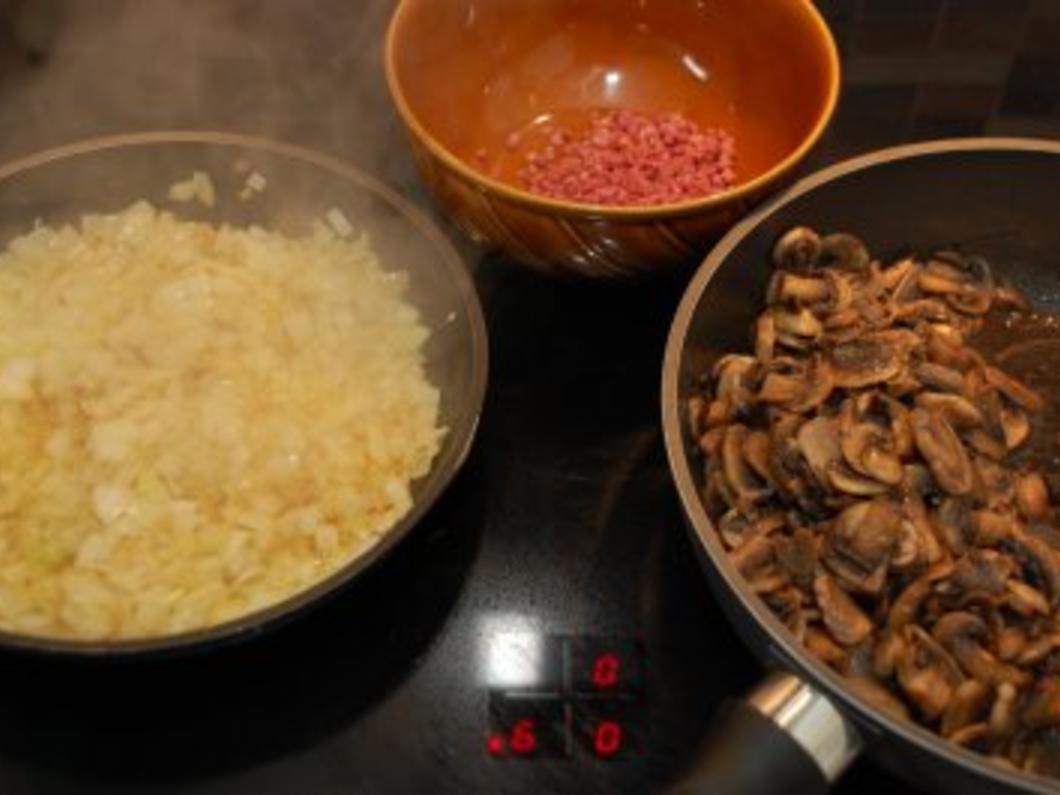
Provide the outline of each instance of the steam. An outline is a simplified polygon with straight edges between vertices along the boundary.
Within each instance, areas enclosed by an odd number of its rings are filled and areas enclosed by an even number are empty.
[[[393,0],[24,0],[0,4],[0,102],[5,110],[0,125],[0,159],[83,138],[126,131],[169,128],[216,129],[254,134],[294,142],[333,153],[408,191],[417,185],[385,87],[381,51]],[[41,52],[40,58],[26,57],[25,51]]]

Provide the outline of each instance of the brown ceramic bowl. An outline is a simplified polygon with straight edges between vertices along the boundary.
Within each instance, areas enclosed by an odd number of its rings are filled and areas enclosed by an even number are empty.
[[[400,0],[388,34],[386,60],[389,88],[410,134],[418,165],[440,204],[474,237],[494,242],[513,258],[544,270],[602,277],[624,276],[699,261],[706,247],[761,199],[782,187],[824,130],[835,108],[839,83],[838,56],[829,30],[810,0],[688,0],[684,2],[616,0]],[[549,122],[578,125],[596,108],[624,107],[653,112],[680,112],[705,127],[723,126],[735,135],[738,151],[737,184],[727,191],[679,204],[622,208],[566,202],[532,194],[519,187],[518,172],[527,150],[541,144],[541,129]],[[514,132],[521,142],[515,150],[508,145]]]

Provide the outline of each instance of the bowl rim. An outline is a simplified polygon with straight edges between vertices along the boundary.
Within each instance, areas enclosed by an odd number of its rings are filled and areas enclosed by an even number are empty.
[[[819,141],[834,116],[840,93],[842,68],[835,38],[823,16],[811,0],[792,0],[806,14],[824,47],[827,60],[827,85],[825,99],[810,130],[796,147],[769,169],[750,180],[704,198],[666,204],[621,206],[574,202],[542,196],[490,177],[473,168],[429,133],[413,111],[398,78],[396,62],[399,34],[412,0],[399,0],[388,27],[384,51],[385,73],[391,97],[404,123],[432,154],[465,179],[483,191],[487,190],[517,204],[566,216],[587,216],[619,221],[664,220],[685,217],[753,198],[756,194],[795,168]]]
[[[0,165],[0,183],[39,167],[88,154],[133,147],[182,144],[216,146],[262,152],[321,169],[352,184],[385,202],[422,235],[437,253],[435,261],[455,284],[470,330],[471,383],[460,413],[448,425],[452,440],[444,444],[423,479],[424,491],[407,514],[382,534],[370,548],[322,580],[274,604],[211,626],[160,636],[112,640],[54,638],[0,630],[0,648],[19,653],[42,654],[59,658],[134,659],[184,656],[214,648],[232,645],[264,634],[323,604],[391,553],[405,539],[446,490],[467,459],[477,432],[485,399],[489,365],[488,336],[482,307],[470,273],[451,241],[423,211],[386,184],[337,157],[294,144],[246,134],[202,130],[160,130],[95,137],[34,152]]]
[[[804,649],[758,595],[753,593],[725,553],[713,524],[702,505],[685,442],[686,428],[679,400],[681,389],[681,362],[687,346],[696,308],[721,265],[750,234],[787,204],[838,179],[884,164],[963,152],[1028,152],[1060,157],[1060,142],[1044,139],[1012,137],[982,137],[945,139],[901,145],[874,151],[838,162],[807,176],[736,224],[708,254],[690,281],[676,311],[666,344],[660,396],[664,443],[668,463],[688,529],[695,542],[706,577],[732,597],[741,617],[752,621],[755,629],[767,637],[773,664],[785,666],[840,707],[849,722],[854,715],[859,733],[872,742],[883,728],[891,735],[970,773],[1019,791],[1047,794],[1056,791],[1056,780],[987,763],[987,757],[953,743],[913,721],[902,721],[876,709],[844,685],[839,675]]]

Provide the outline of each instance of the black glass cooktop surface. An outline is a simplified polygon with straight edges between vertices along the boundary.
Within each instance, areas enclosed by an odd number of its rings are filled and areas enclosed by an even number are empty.
[[[203,656],[149,663],[77,665],[0,656],[0,794],[203,793],[207,795],[328,795],[332,793],[647,793],[661,790],[687,763],[719,703],[754,683],[761,673],[711,599],[684,528],[665,462],[658,415],[658,387],[665,336],[683,286],[677,282],[621,287],[555,283],[467,249],[488,318],[492,349],[490,390],[475,448],[461,477],[406,544],[361,582],[317,611],[269,636]],[[44,0],[34,3],[0,0],[0,157],[108,131],[163,127],[216,127],[271,135],[336,152],[394,183],[425,205],[379,75],[379,46],[390,0],[263,0],[204,3]],[[1060,0],[830,0],[822,3],[844,52],[844,92],[838,117],[807,168],[890,143],[954,135],[1017,134],[1060,136]],[[867,761],[859,761],[836,788],[837,794],[917,792]],[[50,11],[26,23],[26,6]]]

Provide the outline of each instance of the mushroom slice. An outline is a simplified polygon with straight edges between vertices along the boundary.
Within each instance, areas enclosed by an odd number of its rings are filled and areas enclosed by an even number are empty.
[[[833,419],[819,416],[802,424],[799,429],[796,438],[800,452],[814,475],[824,487],[830,484],[829,474],[833,465],[840,460],[842,456],[839,439],[838,422]]]
[[[989,739],[989,725],[985,722],[978,722],[961,728],[947,738],[956,745],[985,753],[988,749],[984,745]]]
[[[861,501],[847,508],[837,517],[830,536],[830,542],[833,549],[868,573],[887,563],[894,549],[903,516],[897,504],[889,500],[876,499]]]
[[[904,258],[881,270],[880,275],[880,281],[883,289],[893,293],[899,286],[904,284],[909,279],[910,275],[919,270],[921,266],[916,261],[911,258]]]
[[[820,542],[819,536],[807,527],[799,527],[789,536],[781,536],[775,539],[774,549],[776,560],[779,567],[796,586],[808,590],[812,587],[813,579],[817,570]]]
[[[898,658],[904,653],[905,643],[901,632],[888,629],[884,631],[874,649],[873,658],[873,671],[876,676],[882,679],[888,679],[894,674]]]
[[[1008,449],[1005,443],[996,439],[989,433],[981,428],[976,428],[962,432],[962,437],[969,447],[984,456],[995,461],[1000,461],[1007,455]]]
[[[906,645],[897,661],[896,670],[898,682],[908,697],[917,707],[921,715],[928,721],[936,721],[950,703],[955,690],[963,680],[960,670],[947,651],[919,626],[909,624],[903,631]]]
[[[1026,698],[1020,717],[1022,723],[1032,729],[1057,728],[1060,724],[1060,678],[1053,676],[1042,676],[1032,687]]]
[[[784,526],[785,522],[783,515],[778,512],[765,514],[756,518],[751,516],[736,509],[731,509],[720,517],[717,524],[719,533],[724,543],[731,549],[742,547],[754,538],[761,536],[767,536]]]
[[[932,628],[932,636],[951,653],[968,676],[995,686],[1005,682],[1020,686],[1026,685],[1031,678],[1028,673],[1000,661],[981,644],[989,637],[988,627],[980,617],[968,611],[954,611],[941,616]]]
[[[841,462],[836,462],[829,470],[828,476],[829,482],[835,489],[845,494],[860,497],[872,497],[884,495],[890,490],[890,486],[877,480],[860,475]]]
[[[898,485],[903,479],[903,468],[898,456],[892,452],[889,435],[875,424],[864,422],[857,422],[854,417],[854,402],[848,400],[844,405],[840,415],[840,446],[847,464],[858,473],[889,485]]]
[[[954,428],[971,428],[978,427],[984,424],[984,417],[978,408],[965,398],[956,394],[925,391],[916,396],[915,403],[918,407],[930,411],[937,411],[948,419]]]
[[[1019,289],[1011,286],[1002,284],[995,289],[994,298],[994,302],[995,306],[1001,309],[1016,311],[1029,311],[1033,309],[1033,305],[1029,298]]]
[[[956,369],[932,362],[926,361],[913,366],[913,375],[925,386],[939,392],[955,394],[961,394],[965,391],[966,385],[963,373]]]
[[[751,581],[766,573],[771,569],[774,559],[774,552],[773,541],[766,535],[755,535],[731,552],[731,561],[739,572],[747,579]]]
[[[777,268],[798,273],[808,273],[816,267],[821,253],[821,237],[813,230],[804,226],[798,226],[789,230],[779,238],[774,246],[772,254],[773,263]]]
[[[1018,508],[1022,516],[1028,520],[1046,520],[1053,514],[1047,485],[1045,480],[1038,472],[1029,472],[1017,477],[1015,484],[1015,494]]]
[[[940,733],[947,738],[951,737],[955,732],[979,721],[988,708],[992,693],[991,688],[975,679],[968,679],[957,686],[950,701],[943,713],[940,728]]]
[[[1041,592],[1026,583],[1019,580],[1012,579],[1007,584],[1007,593],[1003,602],[1014,612],[1025,617],[1031,617],[1035,615],[1047,615],[1051,612],[1049,602]]]
[[[855,236],[845,233],[833,233],[820,238],[820,266],[825,267],[833,267],[838,269],[857,273],[865,270],[870,265],[870,255],[864,243]]]
[[[805,306],[809,306],[829,300],[831,294],[831,289],[828,281],[824,278],[809,276],[801,276],[785,270],[779,270],[774,273],[767,289],[767,303],[772,304],[785,303]]]
[[[1025,630],[1019,627],[1011,626],[1005,626],[998,632],[995,643],[998,658],[1006,662],[1017,661],[1028,646],[1028,638]]]
[[[751,356],[730,354],[720,358],[714,366],[713,373],[716,385],[715,390],[715,399],[725,399],[729,401],[733,409],[738,412],[745,411],[751,406],[753,392],[752,383],[758,374],[759,362]]]
[[[1009,578],[1014,574],[1016,566],[1013,560],[1007,556],[992,550],[972,549],[968,554],[960,558],[955,564],[951,580],[960,589],[967,592],[978,592],[990,594],[1000,594],[1004,592]]]
[[[726,479],[741,506],[748,508],[768,497],[771,492],[755,474],[748,464],[744,454],[745,443],[749,432],[746,426],[737,423],[728,426],[721,447],[722,468]]]
[[[1004,546],[1013,553],[1023,568],[1026,580],[1039,583],[1046,589],[1050,605],[1056,607],[1060,602],[1060,564],[1057,553],[1050,548],[1044,541],[1015,527],[1004,541]]]
[[[871,635],[873,628],[872,622],[850,597],[826,574],[821,574],[814,579],[814,591],[817,605],[821,611],[823,621],[831,636],[843,646],[850,647],[858,645]]]
[[[983,368],[983,375],[986,383],[996,388],[1008,399],[1013,403],[1030,412],[1037,413],[1044,409],[1044,402],[1041,396],[1018,380],[999,369],[985,364]]]
[[[829,360],[836,386],[841,388],[856,389],[890,381],[902,371],[909,353],[919,342],[919,337],[914,333],[893,329],[864,335],[852,340],[838,344],[832,349]]]
[[[953,314],[947,305],[936,299],[929,298],[920,299],[896,304],[896,311],[895,321],[911,327],[925,322],[951,324],[955,322]]]
[[[925,352],[927,360],[939,364],[964,372],[979,363],[980,359],[978,355],[963,344],[963,336],[954,326],[947,324],[929,324],[926,328]]]
[[[977,510],[972,512],[972,523],[974,530],[974,542],[979,546],[992,548],[997,547],[1008,542],[1019,523],[1017,519],[1010,514],[992,510]]]
[[[874,708],[901,720],[909,720],[909,712],[905,705],[886,688],[874,679],[864,676],[849,676],[844,679],[844,683],[848,690],[856,697],[860,698]]]
[[[767,311],[759,315],[754,328],[754,352],[756,360],[767,365],[773,358],[777,344],[776,327],[772,313]]]
[[[821,323],[810,309],[804,307],[792,309],[776,306],[772,310],[773,320],[778,341],[787,346],[799,350],[807,350],[822,335],[824,330]]]
[[[784,624],[799,642],[803,641],[807,627],[805,613],[802,608],[803,598],[798,588],[788,587],[783,589],[774,591],[764,596],[763,600]]]
[[[955,252],[939,252],[931,258],[920,274],[919,288],[926,293],[942,295],[954,309],[964,314],[980,316],[988,312],[993,300],[994,282],[989,264],[980,257],[967,257]]]
[[[806,648],[813,656],[832,666],[838,668],[846,662],[847,653],[841,646],[836,643],[828,633],[817,627],[808,627],[805,633],[803,641]]]
[[[892,630],[899,630],[915,621],[923,604],[931,594],[935,583],[948,577],[952,574],[954,567],[952,562],[944,559],[930,568],[921,576],[905,587],[894,601],[888,616],[888,627]]]
[[[910,420],[916,446],[928,465],[940,487],[951,495],[960,496],[968,494],[973,487],[973,471],[966,452],[959,438],[946,418],[938,412],[917,408],[910,413]]]
[[[799,413],[804,413],[817,408],[829,398],[835,387],[834,378],[829,367],[822,357],[816,355],[812,360],[806,372],[802,394],[787,405],[788,410]]]
[[[1054,632],[1029,642],[1020,653],[1017,660],[1020,665],[1027,666],[1036,666],[1054,651],[1060,648],[1060,632]]]
[[[1031,431],[1031,426],[1029,418],[1025,412],[1019,409],[1011,409],[1001,408],[999,419],[1007,449],[1013,450],[1020,446],[1029,438]]]

